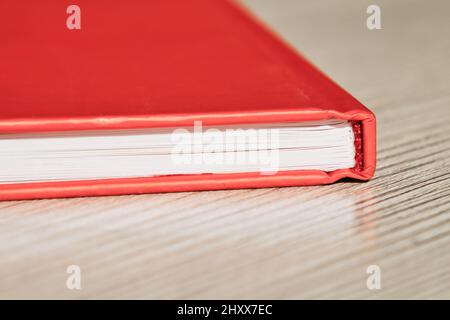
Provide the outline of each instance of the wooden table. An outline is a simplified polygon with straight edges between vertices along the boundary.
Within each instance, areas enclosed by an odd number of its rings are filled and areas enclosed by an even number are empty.
[[[450,25],[448,1],[371,1],[351,0],[341,1],[319,0],[313,1],[245,0],[245,4],[311,60],[376,113],[378,120],[378,166],[376,177],[368,183],[342,182],[327,186],[169,194],[13,202],[0,202],[0,298],[450,298]],[[374,2],[382,9],[382,30],[368,30],[366,26],[366,7]],[[377,265],[381,270],[381,290],[369,290],[366,285],[368,265]],[[69,290],[66,286],[68,265],[81,267],[81,290]]]

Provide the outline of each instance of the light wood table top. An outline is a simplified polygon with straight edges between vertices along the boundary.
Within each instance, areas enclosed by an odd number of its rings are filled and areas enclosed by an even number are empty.
[[[149,195],[12,202],[0,202],[0,298],[340,298],[450,298],[450,1],[374,1],[358,0],[330,1],[244,0],[245,4],[307,57],[376,113],[378,121],[378,167],[375,178],[367,183],[346,181],[327,186]],[[382,9],[382,30],[367,30],[366,25],[366,7],[374,2]],[[82,272],[82,290],[68,290],[66,268],[70,265],[79,265]],[[381,270],[381,290],[369,290],[366,286],[368,265],[378,265]]]

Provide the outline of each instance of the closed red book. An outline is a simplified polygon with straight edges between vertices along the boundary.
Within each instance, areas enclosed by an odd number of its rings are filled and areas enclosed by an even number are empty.
[[[193,0],[130,1],[77,0],[77,11],[69,7],[73,2],[50,0],[19,0],[0,2],[0,141],[13,141],[0,152],[0,162],[4,176],[0,186],[0,199],[8,200],[206,190],[313,185],[331,183],[345,177],[367,180],[373,176],[375,168],[375,117],[367,108],[317,69],[237,4],[229,1]],[[29,165],[13,166],[16,157],[23,156],[17,163],[25,163],[32,150],[15,150],[15,138],[64,136],[64,132],[86,134],[90,132],[134,130],[190,127],[197,121],[208,127],[320,122],[332,119],[348,121],[354,130],[354,166],[329,171],[313,169],[290,170],[284,169],[271,174],[256,172],[240,172],[189,174],[168,174],[102,178],[62,179],[52,178],[52,170],[35,181],[17,173],[25,172]]]

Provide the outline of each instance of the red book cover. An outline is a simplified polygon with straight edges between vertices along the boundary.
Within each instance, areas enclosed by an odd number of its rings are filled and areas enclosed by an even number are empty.
[[[184,191],[310,185],[331,183],[345,177],[366,180],[372,178],[375,168],[375,118],[372,112],[317,69],[237,4],[231,1],[191,0],[132,1],[78,0],[76,4],[80,9],[80,28],[69,29],[67,24],[69,1],[43,0],[19,0],[0,2],[0,134],[34,132],[150,128],[192,126],[194,121],[202,121],[204,126],[312,121],[330,119],[344,119],[352,122],[355,134],[356,167],[328,172],[316,170],[283,171],[273,175],[254,173],[175,175],[152,177],[53,182],[0,184],[0,199],[6,200]]]

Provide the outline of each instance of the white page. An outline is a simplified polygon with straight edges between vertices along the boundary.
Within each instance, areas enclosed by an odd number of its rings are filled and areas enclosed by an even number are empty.
[[[350,123],[342,120],[326,120],[326,121],[279,124],[208,127],[185,128],[184,135],[174,133],[174,129],[153,129],[96,131],[12,134],[0,134],[0,183],[9,183],[137,177],[144,177],[161,175],[244,172],[259,172],[269,174],[289,170],[309,170],[314,169],[328,171],[354,167],[355,161],[354,134]],[[175,139],[182,137],[191,137],[189,141]],[[185,150],[182,156],[175,151],[181,149]],[[214,129],[213,135],[210,129]]]

